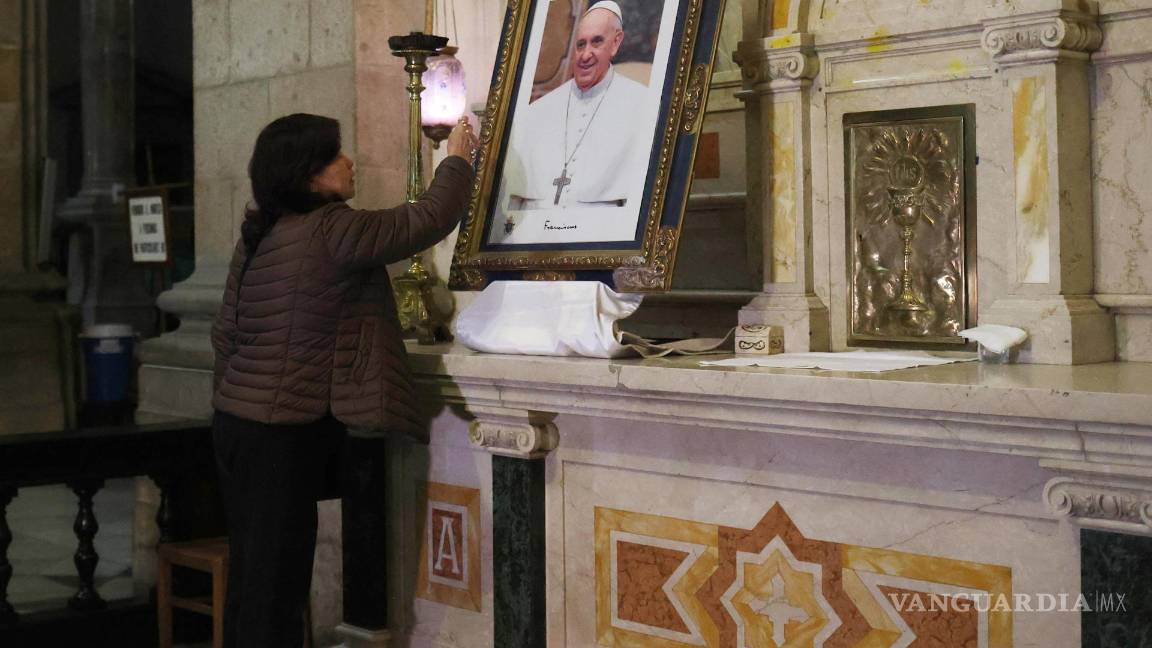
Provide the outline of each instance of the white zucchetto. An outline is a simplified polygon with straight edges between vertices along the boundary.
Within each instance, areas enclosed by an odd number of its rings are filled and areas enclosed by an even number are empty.
[[[618,3],[612,0],[601,0],[591,5],[584,14],[585,16],[592,11],[596,9],[604,9],[609,11],[616,15],[620,21],[622,26],[623,20],[622,11]]]

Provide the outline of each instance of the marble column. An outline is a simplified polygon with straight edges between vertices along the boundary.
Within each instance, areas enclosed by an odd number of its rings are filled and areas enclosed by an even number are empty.
[[[775,325],[783,328],[785,352],[826,351],[830,345],[828,308],[814,292],[812,245],[811,129],[810,124],[812,81],[818,69],[811,35],[797,33],[740,43],[738,51],[746,87],[741,96],[747,102],[749,139],[760,144],[749,147],[749,188],[750,208],[760,212],[765,242],[763,292],[740,311],[739,321],[743,325]]]
[[[1048,364],[1078,364],[1114,360],[1115,334],[1112,318],[1094,299],[1094,259],[1091,172],[1090,52],[1101,46],[1102,35],[1095,16],[1077,10],[1081,2],[1060,0],[1058,8],[985,20],[982,46],[991,56],[1004,87],[1013,127],[1015,210],[1007,227],[990,214],[980,220],[979,240],[1004,241],[1002,251],[1009,277],[1008,293],[980,311],[980,324],[1005,324],[1028,330],[1030,338],[1021,352],[1021,361]]]
[[[1096,448],[1089,446],[1086,461],[1068,460],[1041,460],[1040,465],[1055,474],[1043,491],[1045,501],[1053,514],[1063,519],[1080,538],[1080,591],[1092,598],[1092,612],[1082,614],[1082,645],[1137,645],[1139,636],[1147,636],[1152,625],[1152,602],[1147,595],[1146,567],[1152,555],[1152,468],[1145,457],[1131,455],[1124,464],[1094,462]]]
[[[80,192],[58,208],[58,219],[73,230],[70,244],[69,301],[80,305],[84,324],[116,322],[128,323],[145,336],[155,331],[156,317],[146,271],[131,261],[129,230],[122,192],[133,182],[134,96],[133,24],[133,0],[82,0],[80,5],[82,118],[84,147],[84,171]]]
[[[470,407],[469,411],[476,419],[470,424],[469,439],[474,448],[492,453],[493,645],[526,648],[544,648],[547,644],[547,591],[545,525],[545,456],[558,446],[559,438],[552,413],[489,407]]]

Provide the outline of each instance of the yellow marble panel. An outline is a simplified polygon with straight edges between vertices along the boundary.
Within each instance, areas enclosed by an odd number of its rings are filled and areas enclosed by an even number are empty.
[[[776,0],[773,5],[772,14],[772,26],[772,30],[785,29],[789,27],[789,21],[791,10],[791,0]]]
[[[888,39],[891,33],[886,27],[880,25],[868,39],[869,43],[866,47],[866,51],[870,53],[878,53],[890,50],[892,46]]]
[[[792,283],[797,281],[798,252],[797,247],[798,200],[797,191],[795,106],[794,102],[775,103],[771,120],[770,149],[772,172],[770,186],[771,205],[772,271],[771,281],[777,283]]]
[[[621,648],[686,648],[700,645],[719,646],[718,630],[695,595],[714,572],[717,564],[718,527],[674,518],[648,515],[597,507],[595,517],[595,544],[597,611],[597,636],[599,645]],[[688,637],[675,638],[678,633],[665,631],[662,636],[654,636],[649,628],[646,632],[634,624],[623,624],[614,619],[613,608],[615,604],[614,585],[613,545],[621,533],[637,542],[645,540],[667,548],[669,543],[674,543],[687,550],[686,563],[670,579],[671,583],[652,583],[653,590],[668,589],[684,611],[682,620],[698,638],[694,641]]]
[[[890,648],[898,642],[904,634],[898,623],[884,608],[869,589],[855,570],[846,568],[843,572],[842,587],[859,610],[870,627],[870,631],[858,644],[858,648]]]
[[[1048,156],[1046,81],[1041,77],[1026,77],[1012,80],[1014,142],[1017,254],[1018,280],[1022,283],[1048,283],[1050,275],[1049,231],[1050,187]]]
[[[770,38],[767,43],[769,49],[778,49],[795,46],[800,44],[800,37],[796,34],[788,34],[786,35]]]
[[[705,646],[709,648],[821,646],[840,648],[889,648],[922,639],[938,645],[968,645],[974,642],[990,648],[1009,648],[1012,644],[1012,612],[1007,609],[960,608],[961,597],[979,595],[993,601],[1012,597],[1012,571],[1008,567],[828,542],[804,537],[778,503],[751,529],[738,529],[673,518],[597,507],[595,511],[595,567],[598,645],[616,648]],[[943,606],[939,609],[918,609],[908,596]]]
[[[846,569],[895,576],[916,581],[949,585],[976,590],[987,593],[992,601],[1012,597],[1012,572],[1008,567],[872,548],[843,545],[843,565]],[[1006,648],[1012,646],[1012,610],[993,610],[988,611],[988,648]]]

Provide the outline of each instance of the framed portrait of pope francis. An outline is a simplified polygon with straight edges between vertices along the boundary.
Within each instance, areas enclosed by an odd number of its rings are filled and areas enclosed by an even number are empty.
[[[624,291],[659,291],[669,289],[725,0],[509,0],[493,80],[483,121],[476,183],[456,248],[449,285],[455,289],[480,289],[495,279],[598,279]]]

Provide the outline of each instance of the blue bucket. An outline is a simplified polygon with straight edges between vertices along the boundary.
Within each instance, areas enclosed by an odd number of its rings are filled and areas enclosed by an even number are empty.
[[[129,400],[130,389],[135,372],[134,356],[136,336],[130,325],[122,324],[103,324],[86,327],[80,337],[85,367],[86,403],[115,403]]]

